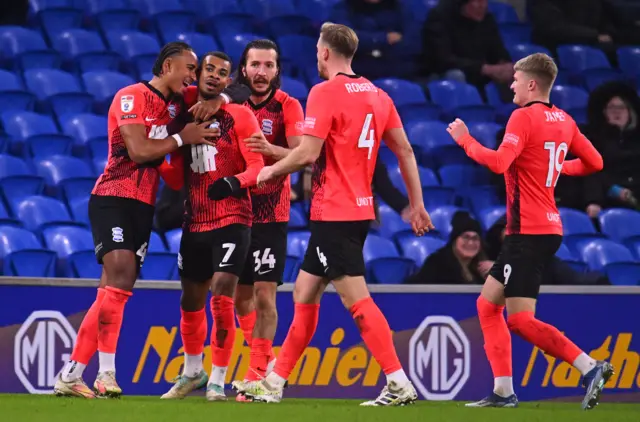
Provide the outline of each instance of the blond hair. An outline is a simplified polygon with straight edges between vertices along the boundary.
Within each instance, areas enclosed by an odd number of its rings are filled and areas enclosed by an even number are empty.
[[[326,22],[321,26],[320,34],[322,41],[328,45],[333,50],[348,59],[352,59],[356,52],[358,47],[359,40],[354,30],[345,25]]]
[[[514,70],[523,72],[533,76],[543,92],[549,92],[558,74],[558,69],[553,59],[549,55],[542,53],[535,53],[517,61],[514,66]]]

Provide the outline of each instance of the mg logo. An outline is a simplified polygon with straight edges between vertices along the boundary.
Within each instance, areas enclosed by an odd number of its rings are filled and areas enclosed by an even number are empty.
[[[14,343],[14,371],[26,389],[32,394],[52,394],[56,378],[64,363],[69,360],[72,349],[76,339],[76,332],[64,316],[59,311],[35,311],[30,315],[17,332]]]
[[[428,316],[420,325],[411,337],[409,345],[409,355],[410,375],[419,392],[428,400],[453,400],[465,384],[470,375],[470,344],[468,338],[455,320],[448,316]]]

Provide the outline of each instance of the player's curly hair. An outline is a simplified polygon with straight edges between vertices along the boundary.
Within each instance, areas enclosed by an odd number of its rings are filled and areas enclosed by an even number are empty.
[[[156,76],[160,76],[162,72],[162,68],[164,63],[168,58],[181,54],[185,51],[193,51],[193,48],[188,44],[184,42],[177,41],[167,43],[161,50],[157,57],[152,69],[152,73]]]
[[[280,51],[276,43],[268,39],[260,39],[252,41],[247,44],[240,58],[238,66],[235,74],[233,83],[237,83],[249,86],[249,82],[244,74],[243,75],[242,69],[246,67],[247,63],[247,58],[249,50],[253,49],[268,50],[274,50],[276,53],[276,63],[278,71],[271,84],[272,89],[279,89],[281,86],[281,68]]]

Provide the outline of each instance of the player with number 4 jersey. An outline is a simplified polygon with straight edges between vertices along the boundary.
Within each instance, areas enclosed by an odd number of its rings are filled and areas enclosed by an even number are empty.
[[[235,337],[234,304],[233,298],[239,276],[243,271],[251,239],[252,211],[248,188],[255,185],[257,176],[264,164],[261,154],[250,151],[242,141],[259,132],[257,120],[251,111],[243,105],[224,105],[214,117],[214,124],[220,128],[221,135],[210,145],[184,147],[171,155],[171,164],[161,167],[161,174],[171,189],[180,190],[183,184],[187,191],[185,217],[178,261],[178,265],[182,286],[180,325],[185,354],[184,370],[174,385],[162,398],[167,399],[182,398],[195,389],[207,386],[206,399],[213,401],[226,399],[223,387]],[[221,51],[205,55],[199,69],[199,100],[219,95],[230,79],[231,59]],[[213,292],[210,303],[214,324],[211,334],[212,371],[209,378],[203,369],[203,350],[207,332],[205,307],[209,288]],[[195,98],[186,101],[195,103]]]
[[[350,27],[326,22],[322,27],[317,46],[318,71],[326,81],[312,88],[308,98],[304,132],[302,143],[281,160],[263,169],[258,178],[258,184],[294,172],[314,162],[311,214],[311,236],[294,292],[295,311],[293,320],[273,371],[263,380],[244,383],[238,390],[255,401],[280,402],[284,385],[313,336],[317,325],[321,298],[327,284],[332,283],[351,314],[367,346],[387,377],[387,384],[377,399],[362,404],[370,406],[398,406],[413,403],[417,398],[417,393],[403,370],[395,350],[391,331],[386,319],[369,294],[364,277],[365,267],[362,250],[371,222],[375,217],[371,185],[380,142],[383,138],[397,157],[407,188],[411,209],[410,218],[413,229],[418,236],[433,228],[424,206],[416,161],[394,104],[388,95],[366,79],[353,73],[351,63],[358,44],[358,37]]]
[[[522,107],[513,112],[507,124],[503,140],[497,151],[485,148],[470,135],[463,121],[457,119],[449,125],[448,131],[456,142],[463,147],[469,157],[497,173],[504,174],[507,194],[507,221],[506,234],[501,251],[484,285],[477,303],[479,318],[485,341],[485,350],[494,374],[494,390],[488,397],[466,406],[473,407],[517,407],[518,400],[513,389],[510,330],[550,355],[571,364],[583,374],[586,393],[582,404],[583,410],[591,409],[598,403],[600,394],[606,382],[613,374],[613,367],[607,362],[594,360],[574,344],[556,328],[535,318],[536,303],[543,274],[562,242],[562,224],[554,197],[554,189],[561,174],[582,176],[599,171],[603,168],[602,157],[580,131],[576,122],[566,113],[549,102],[550,92],[557,75],[557,67],[551,57],[538,53],[524,58],[516,63],[513,85],[514,103]],[[569,151],[579,158],[564,161]],[[506,301],[508,320],[503,316]]]

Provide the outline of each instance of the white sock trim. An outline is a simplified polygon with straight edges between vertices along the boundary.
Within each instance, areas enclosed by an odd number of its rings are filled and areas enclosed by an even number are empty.
[[[493,392],[497,395],[501,397],[506,398],[514,394],[515,394],[513,386],[512,376],[502,376],[494,378],[494,388]]]

